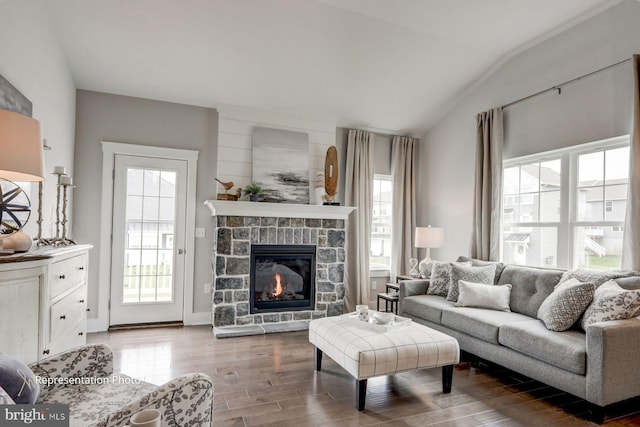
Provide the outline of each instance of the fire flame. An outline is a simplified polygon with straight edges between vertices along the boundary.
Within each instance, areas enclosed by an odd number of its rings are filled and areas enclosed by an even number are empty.
[[[275,297],[279,297],[284,291],[284,290],[281,283],[281,278],[280,274],[276,273],[275,277],[276,283],[275,288],[273,294]]]

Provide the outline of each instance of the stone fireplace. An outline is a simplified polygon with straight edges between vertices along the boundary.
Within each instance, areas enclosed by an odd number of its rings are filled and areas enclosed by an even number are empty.
[[[300,205],[254,202],[206,201],[206,205],[211,209],[216,226],[213,248],[213,293],[212,318],[216,337],[245,335],[307,329],[311,319],[342,314],[344,305],[344,278],[346,262],[346,221],[353,208],[336,206]],[[257,253],[264,262],[261,275],[270,268],[269,276],[263,276],[258,288],[251,289],[252,280],[256,284],[259,276],[250,274],[255,265]],[[305,259],[315,264],[309,271],[315,270],[306,282],[308,294],[304,294],[304,275],[307,271],[303,265]],[[296,261],[290,250],[303,248],[307,253]],[[278,298],[276,272],[280,272],[280,286],[288,286]],[[270,256],[260,252],[270,246],[274,252]],[[252,306],[258,299],[258,307]]]

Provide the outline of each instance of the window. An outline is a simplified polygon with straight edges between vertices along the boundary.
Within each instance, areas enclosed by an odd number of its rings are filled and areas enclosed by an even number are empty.
[[[613,201],[609,200],[605,201],[605,212],[613,212]]]
[[[503,168],[503,219],[502,258],[504,262],[537,266],[554,266],[568,268],[619,268],[622,243],[622,230],[626,207],[629,155],[629,136],[624,136],[554,151],[505,161]]]
[[[381,175],[375,174],[373,184],[373,202],[370,257],[370,270],[389,270],[391,258],[392,194],[392,178],[388,175]]]

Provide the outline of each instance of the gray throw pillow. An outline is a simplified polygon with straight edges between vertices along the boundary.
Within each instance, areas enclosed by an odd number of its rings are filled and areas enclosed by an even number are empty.
[[[557,285],[552,293],[544,300],[539,309],[537,315],[538,319],[542,320],[547,329],[558,332],[567,330],[575,324],[593,299],[596,286],[592,283],[584,283],[573,278]]]
[[[471,266],[471,261],[461,263],[439,262],[433,262],[432,266],[430,282],[429,286],[427,290],[427,294],[432,295],[436,295],[446,297],[448,293],[451,281],[450,278],[451,268],[453,264],[455,264]]]
[[[39,396],[40,390],[40,385],[36,382],[36,378],[31,369],[25,363],[14,357],[7,354],[0,354],[0,385],[16,404],[34,404]]]
[[[496,265],[490,265],[481,267],[465,266],[457,264],[453,264],[451,268],[450,285],[446,299],[453,302],[457,302],[459,294],[458,280],[464,280],[468,282],[479,283],[493,286],[495,277]]]
[[[619,286],[615,280],[610,280],[596,289],[593,301],[585,311],[581,324],[582,328],[586,331],[587,327],[594,323],[615,320],[622,320],[634,317],[640,308],[640,290],[626,290]]]
[[[504,263],[495,261],[489,261],[474,259],[462,256],[457,258],[457,262],[470,261],[472,266],[477,266],[496,265],[496,271],[494,281],[494,285],[498,284],[502,272],[506,266]]]

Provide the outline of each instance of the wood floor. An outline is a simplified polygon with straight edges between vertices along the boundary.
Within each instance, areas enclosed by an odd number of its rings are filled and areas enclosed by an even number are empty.
[[[209,326],[129,330],[89,334],[89,342],[105,342],[114,349],[114,370],[160,384],[180,374],[191,372],[204,372],[214,379],[214,426],[296,426],[465,426],[593,426],[586,418],[587,404],[582,400],[502,368],[482,365],[477,369],[463,362],[455,367],[452,394],[441,394],[441,369],[424,370],[369,380],[365,412],[355,410],[355,380],[329,358],[323,358],[323,372],[313,372],[313,348],[308,342],[306,331],[236,338],[215,339]],[[636,401],[617,407],[607,418],[607,426],[640,426],[640,403]]]

